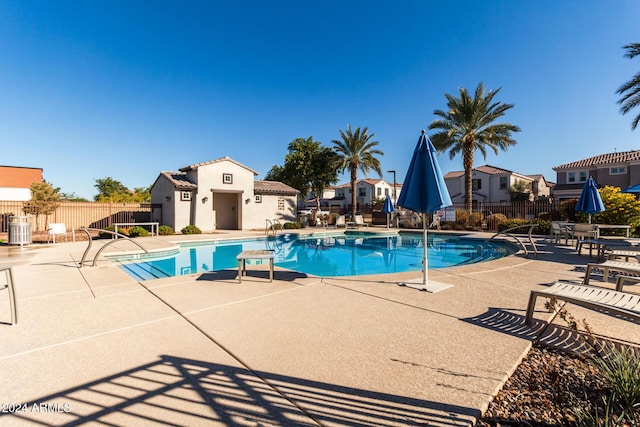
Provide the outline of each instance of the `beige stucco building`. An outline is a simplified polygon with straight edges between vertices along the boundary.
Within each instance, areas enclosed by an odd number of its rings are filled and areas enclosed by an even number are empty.
[[[557,184],[554,193],[558,200],[565,200],[579,197],[585,183],[590,176],[594,178],[599,187],[610,186],[619,187],[624,191],[629,187],[640,183],[640,149],[631,151],[607,153],[575,161],[557,166],[553,168],[557,175]]]
[[[172,227],[176,232],[188,225],[195,225],[205,233],[218,229],[244,230],[265,228],[268,220],[277,220],[282,223],[296,220],[296,206],[298,191],[280,182],[254,180],[258,173],[252,169],[227,157],[182,167],[178,172],[161,172],[151,188],[152,203],[162,204],[162,218],[153,218],[153,220]]]
[[[510,189],[518,180],[530,185],[529,195],[531,201],[550,197],[552,185],[545,180],[544,176],[540,174],[534,175],[525,175],[497,167],[488,165],[483,165],[472,170],[472,181],[473,201],[491,203],[506,202],[510,201]],[[451,198],[454,203],[463,203],[465,192],[464,183],[464,171],[453,171],[444,175],[444,179]]]

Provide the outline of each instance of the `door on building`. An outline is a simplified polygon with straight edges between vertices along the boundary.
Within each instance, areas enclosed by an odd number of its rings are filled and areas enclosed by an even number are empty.
[[[239,205],[240,193],[229,193],[213,192],[213,209],[215,213],[215,221],[216,229],[225,229],[234,230],[238,229],[239,219]]]

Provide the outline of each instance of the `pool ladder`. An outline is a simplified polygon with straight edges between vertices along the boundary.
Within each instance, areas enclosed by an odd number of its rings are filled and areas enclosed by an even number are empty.
[[[266,223],[265,234],[267,234],[268,235],[270,231],[272,231],[274,236],[277,234],[278,229],[282,230],[283,229],[282,225],[278,219],[272,219],[274,220],[266,219]]]
[[[522,228],[528,227],[528,242],[537,258],[538,253],[539,253],[535,244],[532,237],[532,233],[533,229],[538,225],[536,224],[523,224],[506,229],[498,232],[484,242],[483,245],[488,243],[495,238],[501,235],[511,237],[517,241],[522,248],[526,255],[528,256],[529,252],[524,242],[517,236],[509,232],[511,231]]]
[[[93,240],[89,232],[90,231],[98,231],[102,233],[106,233],[110,234],[114,236],[121,237],[125,239],[130,241],[136,245],[146,253],[149,253],[147,249],[145,248],[139,243],[127,236],[123,234],[113,231],[103,229],[93,228],[81,228],[80,230],[85,232],[88,237],[88,245],[84,252],[81,260],[79,266],[81,269],[85,264],[86,258],[89,251],[92,245]],[[91,265],[93,267],[95,267],[98,259],[103,250],[113,243],[118,242],[118,239],[112,239],[98,250],[95,256]]]

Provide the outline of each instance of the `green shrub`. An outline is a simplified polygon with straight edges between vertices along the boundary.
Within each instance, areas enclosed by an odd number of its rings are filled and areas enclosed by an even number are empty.
[[[140,226],[133,226],[129,231],[129,237],[146,237],[150,234],[149,233],[146,229]]]
[[[560,204],[559,208],[560,218],[568,220],[570,222],[581,222],[576,220],[576,215],[577,213],[575,209],[578,199],[570,199],[568,200],[563,200]]]
[[[513,227],[524,225],[531,223],[531,221],[523,219],[517,218],[515,219],[507,219],[503,221],[498,224],[498,231],[503,231]],[[517,233],[523,232],[527,229],[523,228],[519,230],[517,229],[513,231]]]
[[[627,414],[632,414],[635,408],[640,408],[640,352],[632,347],[623,346],[617,347],[613,345],[608,345],[593,359],[600,372],[609,386],[615,398],[622,406]]]
[[[533,229],[533,234],[542,235],[550,235],[551,231],[551,221],[548,220],[538,219],[535,221],[538,225]]]
[[[469,224],[469,212],[466,210],[460,209],[456,209],[455,216],[455,221],[456,225],[463,227],[467,227]]]
[[[547,221],[551,221],[552,219],[552,214],[549,212],[540,212],[538,215],[538,219]]]
[[[472,227],[476,227],[481,226],[484,217],[482,213],[480,212],[472,212],[469,216],[468,222],[469,220],[468,226]]]
[[[159,236],[160,235],[173,235],[174,233],[174,229],[173,231],[172,227],[165,225],[160,225],[158,229]]]
[[[507,220],[507,219],[506,215],[502,214],[492,214],[486,217],[486,219],[487,229],[492,230],[498,230],[498,227],[500,223]]]
[[[202,233],[200,229],[197,226],[193,225],[189,225],[181,229],[181,233],[184,234],[200,234]]]
[[[110,233],[100,232],[98,234],[98,238],[103,239],[111,239],[114,235]],[[123,228],[118,228],[117,232],[123,235],[128,236],[128,231],[130,230]],[[104,230],[111,231],[115,231],[115,226],[109,226],[104,228]]]
[[[596,367],[605,384],[609,397],[605,400],[603,396],[604,408],[600,410],[595,402],[588,402],[587,409],[580,407],[574,408],[579,426],[607,427],[612,426],[640,426],[640,351],[636,348],[608,341],[595,334],[585,319],[578,319],[566,310],[565,306],[559,304],[557,299],[552,298],[545,304],[545,308],[557,311],[559,317],[566,322],[568,326],[586,346],[591,361]]]
[[[302,228],[302,224],[299,222],[287,222],[283,224],[283,229],[298,229]]]

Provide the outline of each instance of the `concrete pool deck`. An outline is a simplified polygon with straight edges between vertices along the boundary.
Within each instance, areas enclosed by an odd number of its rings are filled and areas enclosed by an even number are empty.
[[[87,241],[0,248],[0,265],[12,265],[17,293],[18,323],[11,326],[7,292],[0,292],[0,357],[2,369],[0,396],[0,425],[23,426],[96,425],[125,426],[213,426],[217,425],[260,426],[470,426],[480,416],[535,340],[572,349],[578,343],[559,318],[547,327],[551,314],[544,311],[541,299],[532,329],[523,320],[530,291],[560,280],[580,281],[590,257],[577,255],[571,246],[555,245],[538,237],[539,248],[547,252],[536,257],[520,254],[485,263],[430,271],[430,278],[455,286],[435,294],[397,286],[397,282],[419,277],[420,272],[358,277],[319,278],[277,269],[270,284],[267,268],[252,267],[240,285],[233,270],[137,282],[107,260],[99,259],[96,267],[77,268]],[[638,342],[640,325],[573,306],[566,306],[578,318],[586,318],[596,334],[626,342]],[[138,239],[146,248],[159,250],[182,240],[264,236],[258,232],[221,233],[195,236],[168,236]],[[119,240],[109,251],[137,250],[132,243]],[[95,241],[89,260],[104,242]],[[615,286],[594,280],[592,285]]]

